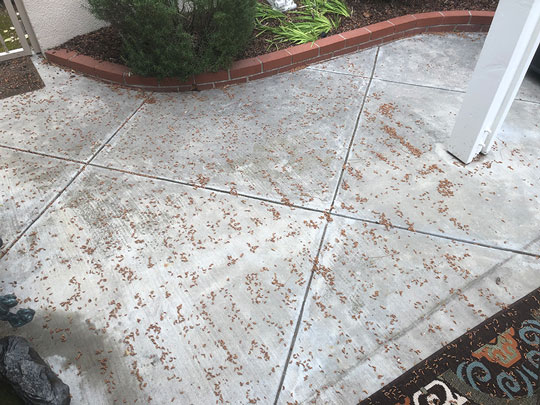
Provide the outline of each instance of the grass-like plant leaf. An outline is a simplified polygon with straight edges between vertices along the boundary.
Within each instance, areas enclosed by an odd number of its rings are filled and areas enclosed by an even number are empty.
[[[286,14],[264,3],[258,3],[256,15],[256,27],[258,31],[257,35],[271,31],[273,38],[268,41],[270,45],[285,42],[289,42],[299,44],[316,41],[323,35],[328,33],[338,28],[341,21],[341,17],[350,17],[350,13],[343,0],[299,0],[297,9]]]

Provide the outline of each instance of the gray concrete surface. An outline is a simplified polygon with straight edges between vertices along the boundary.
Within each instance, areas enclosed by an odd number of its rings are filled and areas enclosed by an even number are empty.
[[[31,297],[38,314],[31,325],[22,330],[51,362],[55,370],[63,370],[63,377],[80,403],[109,403],[112,398],[132,403],[152,397],[156,403],[169,403],[175,397],[179,403],[203,403],[222,397],[233,402],[255,398],[265,403],[273,400],[287,354],[299,308],[322,233],[322,220],[318,214],[201,189],[196,190],[171,183],[89,167],[42,217],[29,234],[1,260],[4,271],[3,282],[8,285],[17,284],[19,297]]]
[[[491,154],[479,158],[467,166],[460,164],[445,151],[446,140],[451,134],[453,123],[462,101],[462,94],[445,90],[407,85],[374,80],[371,85],[346,170],[335,205],[336,212],[360,218],[389,222],[403,227],[436,234],[443,234],[496,246],[520,250],[539,235],[540,213],[539,205],[540,181],[538,166],[540,151],[540,137],[539,104],[516,101]]]
[[[328,61],[303,70],[221,90],[175,95],[146,94],[115,88],[35,61],[47,87],[35,92],[1,101],[0,118],[0,234],[7,242],[0,254],[0,294],[14,293],[37,313],[34,322],[16,331],[0,324],[0,336],[15,333],[26,336],[72,390],[74,403],[110,404],[117,403],[262,403],[357,403],[451,340],[540,285],[539,124],[540,82],[528,76],[492,153],[465,167],[443,151],[484,37],[473,35],[426,35]]]
[[[0,148],[0,206],[2,222],[0,226],[1,232],[0,237],[5,243],[0,252],[6,250],[18,237],[39,215],[54,199],[83,166],[83,165],[5,148]]]
[[[141,104],[142,100],[139,92],[105,86],[92,80],[40,62],[39,72],[46,86],[44,90],[28,93],[12,98],[0,100],[0,144],[29,151],[38,152],[71,159],[86,161],[95,153]]]
[[[454,90],[466,90],[469,78],[471,77],[485,39],[485,34],[475,34],[452,35],[444,34],[432,34],[428,35],[418,36],[389,44],[380,48],[376,71],[374,77],[404,83],[435,87]]]
[[[324,72],[306,70],[290,75],[281,75],[271,80],[257,81],[247,86],[234,86],[226,89],[179,96],[154,95],[156,103],[146,104],[97,158],[96,163],[107,167],[120,168],[189,183],[321,209],[325,209],[331,202],[349,144],[350,135],[354,129],[367,81],[361,78],[337,76]],[[367,66],[373,65],[373,61],[368,61]]]
[[[286,375],[281,403],[292,401],[326,403],[351,403],[376,391],[425,358],[501,309],[503,304],[512,303],[537,286],[540,276],[540,259],[438,238],[402,230],[393,230],[350,219],[336,218],[328,227],[319,266],[315,272],[294,350]]]

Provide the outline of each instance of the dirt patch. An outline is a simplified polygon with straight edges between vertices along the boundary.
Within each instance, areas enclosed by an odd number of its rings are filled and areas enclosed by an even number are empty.
[[[42,88],[45,86],[30,57],[22,57],[2,62],[0,62],[0,99],[6,98]]]
[[[327,35],[332,35],[404,15],[434,11],[457,10],[495,10],[499,0],[364,0],[346,0],[352,14],[350,18],[343,19],[338,29]],[[109,27],[84,35],[78,36],[58,47],[67,49],[102,60],[118,63],[123,63],[121,56],[121,40],[117,31]],[[242,59],[256,56],[292,46],[293,44],[286,42],[276,45],[269,45],[268,40],[272,34],[268,33],[257,36],[256,30],[251,41],[246,49],[237,59]]]

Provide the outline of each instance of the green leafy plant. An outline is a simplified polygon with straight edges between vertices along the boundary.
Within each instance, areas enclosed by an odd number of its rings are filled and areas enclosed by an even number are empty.
[[[326,1],[322,0],[307,0],[312,1],[318,5],[325,13],[330,13],[341,16],[346,17],[350,17],[350,12],[344,2],[340,0],[330,0]]]
[[[144,76],[173,77],[187,78],[193,74],[227,68],[245,47],[251,37],[255,22],[256,0],[199,0],[183,1],[180,7],[178,0],[88,0],[90,10],[97,18],[107,21],[119,31],[123,46],[122,57],[133,72]]]
[[[255,16],[258,24],[261,24],[270,19],[281,20],[286,18],[285,14],[279,10],[274,9],[267,3],[257,2],[256,8],[256,12]]]
[[[266,4],[258,3],[256,15],[256,28],[259,32],[258,35],[268,32],[272,33],[272,38],[268,40],[270,46],[282,42],[288,42],[300,44],[314,41],[334,30],[338,28],[341,21],[341,17],[350,17],[350,13],[343,0],[303,0],[299,4],[297,9],[286,14],[272,8]]]

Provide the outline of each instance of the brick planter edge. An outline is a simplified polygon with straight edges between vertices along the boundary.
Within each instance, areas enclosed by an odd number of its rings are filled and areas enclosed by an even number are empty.
[[[495,12],[487,11],[476,11],[458,10],[408,15],[320,39],[312,43],[303,44],[252,58],[235,61],[228,70],[200,74],[183,81],[175,78],[160,79],[135,75],[124,65],[102,61],[64,49],[49,50],[45,52],[46,58],[51,62],[106,82],[149,91],[165,92],[196,91],[222,87],[252,81],[287,71],[296,70],[321,61],[404,38],[411,37],[422,33],[445,32],[488,32]]]

